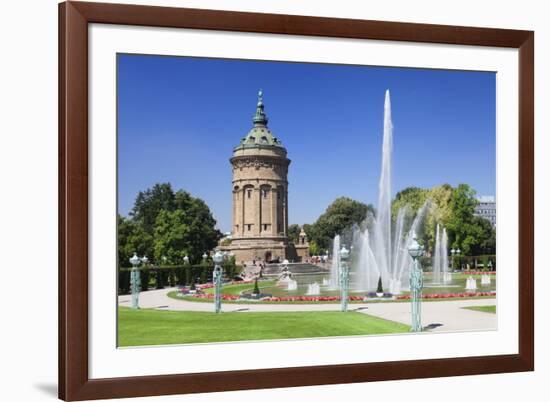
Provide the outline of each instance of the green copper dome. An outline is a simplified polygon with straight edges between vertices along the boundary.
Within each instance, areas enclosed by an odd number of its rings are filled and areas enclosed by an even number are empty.
[[[242,138],[239,144],[236,148],[243,148],[263,146],[274,146],[283,148],[282,142],[276,137],[272,133],[267,126],[268,118],[264,111],[263,96],[262,90],[260,90],[258,94],[258,100],[255,114],[253,117],[253,127],[244,138]]]

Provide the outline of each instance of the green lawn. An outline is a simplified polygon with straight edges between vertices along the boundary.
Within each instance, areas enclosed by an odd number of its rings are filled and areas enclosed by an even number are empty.
[[[216,342],[321,337],[402,333],[409,332],[409,326],[356,312],[343,313],[339,312],[231,312],[218,314],[205,312],[143,310],[134,310],[126,308],[119,308],[118,325],[118,346],[136,346]]]
[[[484,312],[489,313],[496,314],[496,305],[491,305],[493,306],[478,306],[462,307],[465,309]]]

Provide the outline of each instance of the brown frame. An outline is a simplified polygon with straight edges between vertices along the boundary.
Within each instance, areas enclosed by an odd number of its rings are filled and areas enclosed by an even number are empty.
[[[311,17],[147,6],[75,2],[59,4],[59,398],[66,400],[77,400],[128,397],[329,384],[526,371],[534,371],[534,77],[534,32],[513,30]],[[519,48],[519,262],[519,354],[509,355],[302,367],[172,375],[95,379],[88,378],[88,88],[88,23],[100,23],[317,36]]]

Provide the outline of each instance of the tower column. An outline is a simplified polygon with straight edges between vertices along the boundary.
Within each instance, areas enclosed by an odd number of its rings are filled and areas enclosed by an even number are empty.
[[[261,230],[261,191],[259,187],[254,187],[253,193],[254,201],[253,206],[255,210],[256,213],[254,214],[255,218],[254,223],[254,236],[260,236]]]
[[[241,222],[240,231],[241,237],[244,237],[245,227],[245,195],[246,197],[244,185],[243,188],[239,191],[241,191],[241,203],[240,208]]]
[[[283,187],[284,194],[283,195],[283,230],[284,236],[287,236],[288,226],[288,191],[287,187]]]
[[[237,229],[238,219],[237,210],[238,192],[234,189],[233,188],[232,208],[232,228],[231,232],[235,235],[237,235]]]
[[[277,190],[275,185],[273,185],[271,189],[271,235],[273,236],[277,236],[277,224],[278,226],[277,217]]]

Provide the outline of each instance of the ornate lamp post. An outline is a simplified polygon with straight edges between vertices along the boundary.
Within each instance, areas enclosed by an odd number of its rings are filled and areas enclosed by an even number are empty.
[[[191,278],[191,271],[188,267],[189,263],[189,258],[186,254],[183,258],[184,268],[182,275],[185,275],[185,282],[188,287],[189,285],[189,289],[191,289],[193,278]],[[181,277],[180,279],[180,283],[182,283],[181,281]]]
[[[349,268],[347,262],[349,257],[350,251],[345,248],[344,244],[339,252],[340,270],[339,269],[340,277],[340,285],[341,307],[341,312],[347,312],[348,302],[349,278]]]
[[[458,256],[461,251],[461,250],[457,248],[458,249],[453,249],[455,248],[451,249],[452,259],[452,266],[454,270],[454,259],[455,255]]]
[[[140,278],[140,274],[139,271],[138,266],[141,260],[135,252],[134,254],[129,260],[132,266],[130,277],[131,299],[131,309],[138,309],[139,307]]]
[[[225,256],[218,250],[213,257],[214,265],[215,263],[213,274],[213,281],[215,285],[215,313],[221,313],[221,286],[222,282],[223,270],[221,265]]]
[[[408,247],[408,251],[413,260],[414,264],[410,274],[411,307],[412,320],[411,331],[414,332],[422,332],[421,315],[421,305],[423,281],[422,272],[418,259],[422,254],[424,249],[417,241],[415,233]]]

